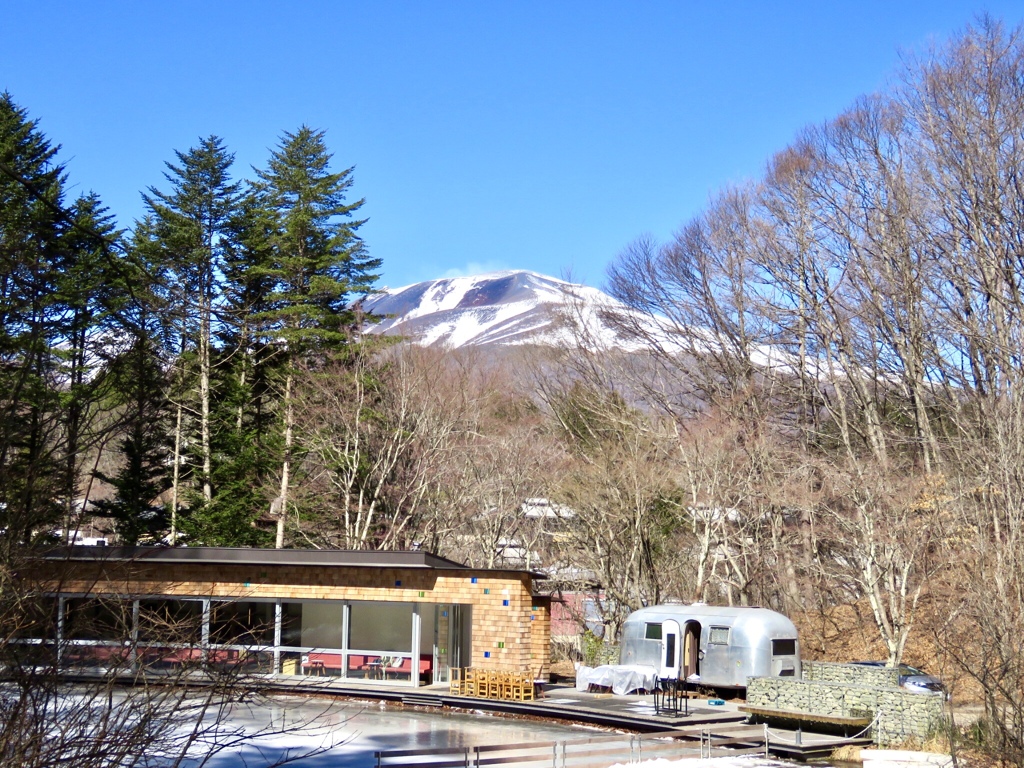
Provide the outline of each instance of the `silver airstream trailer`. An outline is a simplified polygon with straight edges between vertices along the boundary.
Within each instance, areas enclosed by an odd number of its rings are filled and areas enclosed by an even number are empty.
[[[620,664],[636,664],[654,666],[660,678],[673,678],[715,687],[746,687],[748,676],[802,676],[796,627],[785,615],[763,608],[713,606],[699,603],[690,605],[667,604],[648,607],[631,613],[621,628]]]

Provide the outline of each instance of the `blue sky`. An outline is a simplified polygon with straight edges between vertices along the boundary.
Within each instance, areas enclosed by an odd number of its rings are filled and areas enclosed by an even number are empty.
[[[601,286],[606,266],[625,245],[644,232],[665,240],[724,185],[758,176],[768,158],[791,141],[803,126],[835,117],[859,95],[883,89],[900,72],[905,56],[942,42],[984,10],[1014,26],[1024,21],[1024,4],[1017,2],[874,2],[600,2],[458,2],[215,2],[58,2],[6,0],[0,82],[62,149],[76,191],[96,190],[125,227],[141,214],[140,190],[162,183],[163,163],[209,134],[221,135],[237,157],[236,176],[249,176],[251,165],[262,166],[281,133],[304,123],[325,130],[338,168],[355,166],[355,190],[370,221],[362,231],[373,253],[384,260],[382,284],[394,286],[429,278],[521,267]]]

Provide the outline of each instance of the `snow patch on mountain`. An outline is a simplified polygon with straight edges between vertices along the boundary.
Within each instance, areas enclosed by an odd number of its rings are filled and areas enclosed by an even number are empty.
[[[385,290],[364,302],[366,310],[384,319],[373,327],[371,332],[406,336],[425,346],[442,345],[452,348],[487,345],[553,344],[570,343],[573,336],[566,319],[567,315],[578,316],[602,343],[623,347],[615,332],[600,316],[607,311],[626,311],[621,304],[599,290],[528,271],[513,270],[468,277],[445,278]]]

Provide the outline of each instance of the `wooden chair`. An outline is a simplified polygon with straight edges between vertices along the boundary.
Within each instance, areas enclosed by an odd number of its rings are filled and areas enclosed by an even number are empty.
[[[480,677],[479,679],[480,671],[473,668],[466,668],[463,670],[461,691],[463,695],[472,696],[478,696]]]
[[[480,676],[478,684],[478,690],[477,695],[483,698],[495,698],[495,694],[497,689],[497,680],[493,669],[480,670]]]
[[[464,695],[464,682],[461,668],[449,668],[449,693],[453,695]]]
[[[512,699],[520,701],[531,701],[535,699],[535,693],[533,676],[529,671],[515,674],[515,682],[512,693]]]
[[[523,678],[521,673],[511,673],[508,693],[508,697],[512,700],[519,701],[523,700]]]
[[[505,672],[503,674],[502,691],[501,698],[508,700],[514,700],[514,689],[518,680],[518,674],[514,672]]]
[[[487,698],[496,699],[502,699],[507,697],[505,695],[508,688],[509,682],[507,672],[499,671],[495,670],[490,673],[487,688]]]

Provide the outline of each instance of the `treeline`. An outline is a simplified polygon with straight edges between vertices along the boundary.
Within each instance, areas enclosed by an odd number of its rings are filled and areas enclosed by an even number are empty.
[[[1024,107],[1024,44],[1021,33],[984,18],[956,40],[908,65],[904,78],[887,92],[864,98],[829,123],[808,129],[771,161],[763,178],[722,191],[667,244],[641,238],[620,255],[610,270],[612,291],[648,322],[620,313],[617,322],[645,344],[651,364],[619,373],[631,400],[642,404],[648,441],[683,494],[690,529],[683,566],[693,576],[689,597],[729,595],[736,601],[772,605],[794,613],[857,605],[873,622],[891,661],[900,660],[913,631],[929,640],[952,670],[973,679],[984,693],[999,752],[1019,765],[1024,758],[1024,679],[1020,640],[1024,635]],[[670,545],[674,535],[657,535],[646,549],[648,596],[680,564]],[[576,366],[578,381],[590,381],[588,406],[611,418],[621,410],[585,359]]]
[[[215,135],[168,161],[162,181],[143,193],[146,215],[128,231],[122,231],[94,193],[68,200],[66,173],[53,144],[9,93],[0,97],[0,526],[4,547],[20,547],[41,536],[72,537],[88,513],[113,519],[118,539],[126,543],[161,540],[226,545],[274,543],[273,527],[280,547],[291,493],[296,451],[293,420],[296,370],[344,357],[358,339],[361,322],[356,302],[371,289],[379,265],[359,236],[361,199],[351,200],[352,168],[334,171],[323,133],[304,126],[283,136],[264,166],[249,181],[232,178],[233,155]]]

